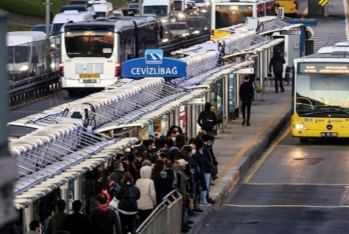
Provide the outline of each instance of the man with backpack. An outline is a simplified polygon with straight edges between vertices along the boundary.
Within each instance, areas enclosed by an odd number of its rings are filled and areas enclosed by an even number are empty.
[[[217,119],[215,114],[212,110],[211,112],[211,103],[207,102],[205,105],[205,110],[200,113],[197,122],[198,124],[202,129],[203,130],[207,131],[205,132],[212,135],[213,133],[214,128],[217,123]]]

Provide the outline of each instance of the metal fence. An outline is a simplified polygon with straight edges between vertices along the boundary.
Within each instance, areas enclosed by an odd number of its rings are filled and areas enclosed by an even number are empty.
[[[137,234],[150,234],[157,233],[176,234],[180,234],[181,232],[182,215],[183,199],[182,195],[176,190],[174,190],[164,197],[162,203],[160,203],[147,219],[141,225],[136,231]]]

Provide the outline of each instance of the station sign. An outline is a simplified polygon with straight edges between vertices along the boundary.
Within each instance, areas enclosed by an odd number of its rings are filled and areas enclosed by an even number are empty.
[[[138,78],[153,77],[174,78],[187,77],[186,67],[187,69],[187,63],[181,60],[172,58],[164,57],[163,54],[163,50],[159,49],[150,49],[145,51],[145,57],[133,59],[127,61],[122,64],[122,77],[129,78],[133,78],[137,79]]]
[[[310,73],[314,74],[318,73],[327,74],[349,74],[349,65],[346,63],[301,63],[299,64],[298,73]]]

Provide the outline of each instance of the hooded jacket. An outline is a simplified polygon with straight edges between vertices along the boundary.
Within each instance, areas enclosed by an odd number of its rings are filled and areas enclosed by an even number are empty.
[[[175,165],[174,163],[173,169],[178,173],[180,178],[177,179],[180,179],[180,188],[178,189],[181,194],[184,198],[186,198],[187,190],[187,185],[186,176],[180,165],[176,163]]]
[[[90,219],[92,225],[93,233],[96,234],[114,234],[114,228],[115,226],[116,233],[122,233],[121,230],[121,226],[119,218],[117,212],[105,205],[106,206],[100,206],[92,211],[91,210]]]
[[[139,211],[140,210],[148,210],[153,209],[156,205],[156,195],[154,181],[150,179],[151,177],[152,172],[152,168],[148,166],[143,166],[140,170],[140,174],[141,178],[136,181],[136,187],[138,187],[140,191],[140,198],[137,202]]]
[[[211,103],[207,102],[205,105],[205,109],[199,114],[197,122],[200,127],[204,130],[209,132],[213,130],[213,127],[212,129],[208,129],[203,126],[203,121],[206,115],[211,114],[213,121],[212,125],[215,126],[217,123],[217,118],[214,112],[211,111]]]

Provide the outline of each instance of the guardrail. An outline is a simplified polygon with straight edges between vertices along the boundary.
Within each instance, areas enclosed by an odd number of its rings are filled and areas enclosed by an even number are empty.
[[[13,82],[9,82],[8,86],[9,88],[9,103],[11,106],[21,104],[19,103],[27,102],[46,94],[52,92],[58,91],[60,88],[60,82],[58,72],[53,72],[51,73],[47,73],[42,75],[31,77],[26,78],[18,81]]]
[[[141,225],[136,231],[137,234],[152,234],[157,233],[176,234],[180,234],[181,232],[182,215],[183,199],[182,195],[176,190],[174,190],[164,197],[162,202],[157,206],[151,214]]]
[[[166,43],[160,43],[160,48],[164,50],[164,53],[168,53],[178,49],[188,47],[199,44],[203,43],[210,40],[210,34],[206,34],[191,38],[189,37],[184,40],[182,39],[178,39],[174,41],[172,39],[169,44],[167,41]]]

